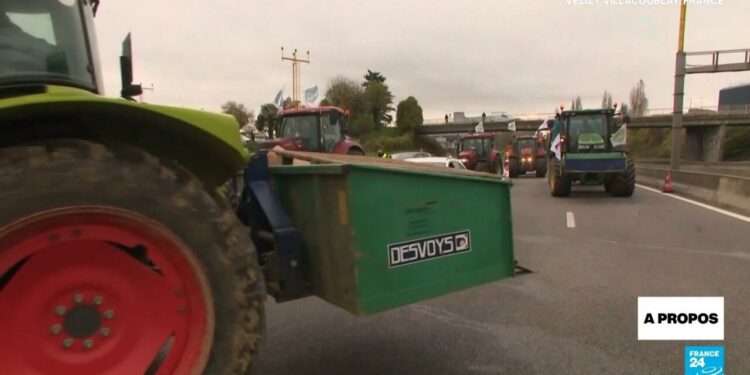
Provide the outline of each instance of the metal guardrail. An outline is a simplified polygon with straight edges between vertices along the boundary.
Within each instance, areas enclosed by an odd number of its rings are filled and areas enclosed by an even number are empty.
[[[750,49],[737,49],[733,50],[723,50],[711,51],[689,52],[685,53],[686,58],[694,59],[696,56],[711,57],[711,63],[689,64],[686,59],[685,69],[685,74],[722,72],[741,71],[750,69]]]
[[[718,115],[729,114],[750,115],[750,103],[743,105],[708,106],[694,107],[689,107],[684,110],[684,115],[688,116],[693,115],[709,115],[716,114]],[[546,119],[554,117],[555,113],[536,113],[534,114],[511,115],[511,118],[517,121],[539,121],[540,123]],[[631,114],[631,117],[635,118],[670,115],[672,114],[672,108],[657,108],[653,109],[648,109],[643,116],[638,116]],[[454,122],[451,118],[447,125],[476,124],[479,120],[480,116],[473,116]],[[442,119],[428,119],[424,120],[423,125],[446,125],[444,118]],[[487,122],[493,122],[498,121],[487,115]],[[508,119],[498,120],[501,121],[509,121]]]

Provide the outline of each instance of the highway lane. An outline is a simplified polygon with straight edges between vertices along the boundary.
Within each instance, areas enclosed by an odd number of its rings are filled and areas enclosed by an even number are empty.
[[[364,318],[356,318],[313,297],[282,304],[268,303],[268,336],[255,369],[257,374],[308,374],[331,373],[379,374],[390,373],[430,374],[682,374],[684,345],[725,344],[727,372],[733,374],[750,372],[750,296],[745,288],[750,284],[750,223],[638,188],[632,198],[612,198],[599,188],[578,189],[568,198],[551,198],[545,180],[528,177],[514,180],[512,192],[516,256],[521,264],[535,272]],[[725,342],[637,342],[637,296],[674,296],[725,296]],[[569,227],[568,212],[573,214],[575,227]]]

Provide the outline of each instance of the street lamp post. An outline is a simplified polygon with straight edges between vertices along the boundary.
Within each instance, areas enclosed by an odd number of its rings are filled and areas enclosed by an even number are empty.
[[[309,51],[307,51],[307,59],[302,59],[297,57],[297,49],[294,49],[292,56],[288,57],[284,56],[284,47],[281,47],[281,57],[282,61],[287,60],[292,62],[293,84],[293,95],[292,99],[294,103],[300,103],[300,63],[310,63],[309,55]]]

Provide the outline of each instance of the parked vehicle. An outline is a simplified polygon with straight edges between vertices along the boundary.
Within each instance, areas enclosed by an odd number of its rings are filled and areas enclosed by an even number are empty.
[[[412,151],[410,152],[403,152],[395,153],[390,155],[392,159],[398,159],[403,160],[413,158],[422,158],[429,157],[433,156],[429,153],[422,151]]]
[[[439,166],[451,168],[462,169],[467,169],[463,163],[459,160],[454,158],[440,157],[420,157],[418,158],[413,158],[403,159],[408,162],[409,162]]]

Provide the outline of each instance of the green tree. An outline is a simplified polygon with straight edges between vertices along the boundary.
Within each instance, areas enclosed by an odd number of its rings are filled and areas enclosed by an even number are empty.
[[[393,111],[395,109],[391,106],[393,103],[393,95],[385,84],[373,81],[367,85],[364,93],[366,108],[366,113],[372,118],[377,130],[381,128],[392,121],[392,116],[388,113]]]
[[[365,105],[364,92],[363,88],[354,81],[343,76],[337,76],[329,81],[325,96],[324,101],[333,105],[350,111],[352,118],[365,112]]]
[[[366,74],[364,76],[365,82],[363,82],[362,86],[367,87],[371,83],[375,83],[384,84],[386,80],[386,78],[379,72],[375,72],[368,69]]]
[[[223,104],[221,108],[223,113],[228,114],[234,116],[237,121],[240,128],[241,128],[248,124],[251,118],[254,118],[254,115],[253,111],[249,111],[243,104],[232,101],[228,101]]]
[[[417,101],[413,96],[410,96],[406,99],[401,101],[397,106],[396,121],[396,125],[402,133],[413,131],[418,126],[422,125],[423,121],[423,112]]]
[[[268,103],[261,106],[256,122],[256,126],[259,131],[263,131],[267,129],[271,129],[275,117],[278,111],[275,105],[271,103]]]
[[[647,113],[648,109],[648,99],[645,92],[645,85],[642,79],[631,89],[629,97],[630,101],[630,112],[632,116],[643,116]]]
[[[350,120],[349,130],[349,134],[355,137],[359,137],[371,132],[375,129],[375,125],[371,117],[366,115],[359,115]]]

